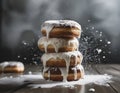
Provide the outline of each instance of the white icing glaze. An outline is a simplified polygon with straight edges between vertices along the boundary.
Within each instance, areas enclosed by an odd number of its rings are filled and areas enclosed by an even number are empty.
[[[44,22],[45,26],[43,25],[42,24],[41,30],[46,30],[46,34],[47,38],[49,38],[49,34],[51,30],[52,30],[54,26],[50,24],[45,24]]]
[[[76,80],[77,79],[77,70],[80,70],[81,74],[84,74],[84,69],[83,66],[81,64],[77,65],[76,67],[72,68],[72,70],[74,70],[74,80]],[[83,78],[82,76],[81,78]],[[83,75],[82,75],[83,76]]]
[[[69,52],[55,53],[47,53],[43,54],[43,57],[42,55],[41,59],[43,63],[43,65],[44,69],[43,74],[45,70],[46,72],[45,68],[46,70],[46,63],[49,59],[54,58],[55,59],[59,57],[60,59],[64,59],[66,63],[66,72],[63,68],[61,69],[60,69],[63,76],[63,80],[65,81],[68,74],[68,73],[70,62],[71,57],[74,56],[76,60],[78,55],[79,56],[80,56],[81,61],[80,59],[81,63],[83,58],[83,57],[81,53],[78,51],[72,51],[74,52]],[[77,63],[77,59],[75,63],[76,65]]]
[[[78,51],[71,51],[73,52],[68,52],[54,53],[44,53],[41,58],[41,59],[43,63],[44,68],[46,65],[46,63],[49,59],[54,58],[55,59],[59,57],[60,59],[64,59],[66,63],[66,66],[69,67],[71,57],[73,56],[76,57],[77,60],[77,56],[80,56],[81,62],[83,58],[83,57],[81,53]],[[76,63],[77,65],[77,61],[76,59]]]
[[[47,38],[49,38],[49,32],[55,27],[65,26],[66,28],[66,26],[75,27],[79,29],[79,31],[81,31],[81,27],[80,24],[72,20],[50,20],[46,21],[42,24],[41,29],[42,30],[46,30]]]
[[[79,43],[77,39],[78,38],[74,38],[69,40],[61,38],[51,38],[47,39],[46,37],[41,37],[38,41],[38,46],[41,45],[43,45],[45,49],[45,52],[47,52],[47,49],[48,45],[52,45],[55,49],[55,52],[58,52],[59,48],[62,47],[67,46],[76,45],[76,47],[79,47]],[[78,49],[77,48],[77,50],[78,50]]]
[[[10,67],[15,66],[20,67],[24,69],[24,66],[22,62],[9,61],[8,62],[4,62],[0,63],[0,68],[3,72],[4,70],[4,68],[8,66],[12,66]]]

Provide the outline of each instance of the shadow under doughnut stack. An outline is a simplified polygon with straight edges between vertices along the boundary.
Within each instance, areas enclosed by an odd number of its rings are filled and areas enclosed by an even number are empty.
[[[77,39],[78,38],[80,38],[81,32],[81,27],[77,22],[70,20],[48,20],[43,23],[41,27],[41,30],[43,37],[41,37],[38,41],[38,46],[41,51],[46,52],[42,55],[41,60],[43,64],[43,75],[44,79],[48,80],[59,81],[73,81],[78,80],[84,76],[84,70],[81,64],[82,63],[83,55],[79,52],[78,47],[79,47],[79,43]]]

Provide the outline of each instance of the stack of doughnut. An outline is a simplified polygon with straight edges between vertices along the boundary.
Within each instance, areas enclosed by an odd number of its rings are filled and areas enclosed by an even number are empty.
[[[70,20],[48,20],[43,23],[41,27],[41,30],[43,37],[41,37],[38,41],[38,46],[41,51],[46,52],[42,55],[41,60],[43,64],[43,75],[44,79],[48,80],[59,81],[73,81],[78,80],[84,76],[84,70],[81,64],[82,62],[83,57],[81,53],[78,51],[79,43],[77,38],[80,38],[81,32],[81,27],[77,22]]]

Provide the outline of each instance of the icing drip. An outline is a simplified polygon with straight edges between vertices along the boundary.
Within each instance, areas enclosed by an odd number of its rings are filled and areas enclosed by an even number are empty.
[[[68,73],[67,68],[59,68],[61,72],[61,74],[63,77],[63,82],[66,82],[67,80]]]
[[[24,68],[24,67],[23,63],[19,62],[16,62],[12,61],[14,62],[11,61],[9,62],[4,62],[0,63],[0,68],[3,72],[4,70],[4,68],[8,66],[12,66],[10,67],[15,66],[19,67]]]
[[[43,76],[44,76],[45,71],[46,71],[50,68],[43,65]]]
[[[49,38],[49,40],[45,37],[43,37],[39,39],[38,42],[38,46],[41,45],[43,45],[45,49],[45,52],[47,52],[47,49],[48,45],[52,45],[55,49],[56,54],[57,53],[60,47],[69,46],[69,47],[75,45],[77,47],[77,51],[78,49],[79,43],[77,39],[78,38],[75,38],[68,40],[60,38]]]
[[[81,30],[81,26],[79,25],[80,24],[72,20],[49,20],[47,21],[46,21],[42,24],[41,29],[41,30],[45,30],[47,35],[47,38],[49,38],[49,34],[50,32],[53,28],[54,27],[58,27],[62,26],[66,27],[70,26],[68,27],[75,27],[79,29],[80,32]]]
[[[66,69],[62,69],[64,68],[60,69],[63,77],[63,81],[66,81],[66,79],[68,75],[68,73],[70,62],[71,57],[74,56],[76,59],[78,55],[79,56],[80,56],[82,62],[83,55],[82,57],[82,54],[78,51],[72,51],[74,52],[69,52],[55,53],[47,53],[43,54],[43,57],[42,55],[41,59],[43,63],[44,68],[46,68],[46,63],[49,59],[54,58],[55,59],[59,57],[60,59],[64,59],[66,63]],[[77,64],[77,59],[76,62]],[[44,71],[45,71],[45,70],[44,69]]]
[[[43,23],[41,30],[45,30],[46,32],[47,40],[49,38],[49,34],[52,29],[53,29],[54,25],[49,24],[45,24],[45,27]]]
[[[80,70],[82,73],[82,77],[80,78],[84,78],[84,73],[85,73],[84,69],[82,65],[80,65]]]
[[[48,71],[48,80],[50,80],[50,71]]]
[[[80,73],[83,74],[84,74],[84,70],[83,66],[79,64],[80,65],[78,65],[75,67],[71,69],[74,70],[74,80],[78,79],[77,78],[77,70],[80,70]],[[82,76],[82,78],[83,78],[83,77]]]
[[[74,80],[78,79],[77,78],[77,69],[75,68],[73,68],[74,72]]]

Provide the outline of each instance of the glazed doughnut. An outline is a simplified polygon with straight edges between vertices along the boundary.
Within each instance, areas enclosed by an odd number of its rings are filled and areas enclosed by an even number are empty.
[[[15,62],[9,61],[11,62],[6,62],[0,63],[0,73],[20,73],[24,71],[24,67],[23,63],[19,62]]]
[[[78,40],[76,38],[70,39],[56,38],[51,38],[47,39],[47,37],[41,37],[38,41],[38,46],[40,50],[44,52],[44,51],[49,53],[58,52],[63,52],[74,51],[78,50],[79,44]]]
[[[44,68],[47,67],[51,67],[55,66],[58,67],[65,67],[69,68],[69,66],[76,66],[76,65],[81,63],[83,58],[82,54],[78,51],[74,51],[72,52],[68,52],[54,53],[46,53],[42,55],[41,60],[43,63]]]
[[[48,38],[50,37],[51,38],[67,38],[80,37],[81,33],[81,27],[77,22],[70,20],[50,20],[46,21],[42,24],[41,29],[42,34]]]
[[[72,81],[79,80],[79,79],[84,77],[84,70],[82,66],[83,65],[78,65],[75,67],[70,67],[68,71],[67,72],[67,68],[63,67],[63,68],[54,67],[48,68],[43,72],[43,76],[46,80],[61,81]]]

